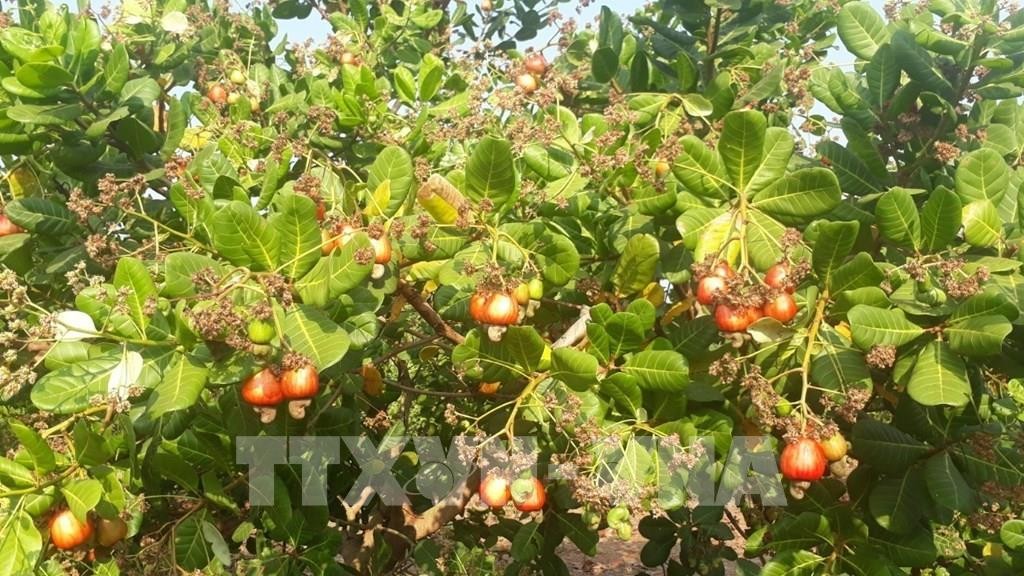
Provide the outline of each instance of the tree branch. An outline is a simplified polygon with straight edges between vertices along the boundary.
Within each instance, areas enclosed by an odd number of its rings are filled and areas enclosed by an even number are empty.
[[[400,280],[399,279],[397,290],[403,297],[432,328],[441,336],[456,344],[460,344],[465,341],[465,337],[450,327],[441,317],[423,298],[416,288]]]

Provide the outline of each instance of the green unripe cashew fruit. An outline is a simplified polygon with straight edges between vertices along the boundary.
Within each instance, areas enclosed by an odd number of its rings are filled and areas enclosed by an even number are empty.
[[[254,320],[248,324],[247,332],[250,340],[256,344],[267,344],[272,340],[275,334],[275,329],[270,323],[260,320]]]

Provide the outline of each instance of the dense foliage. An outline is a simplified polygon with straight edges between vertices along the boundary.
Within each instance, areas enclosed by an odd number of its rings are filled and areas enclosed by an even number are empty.
[[[1020,574],[1024,568],[1024,317],[1024,107],[1024,13],[994,0],[929,0],[887,3],[884,16],[866,3],[801,0],[659,0],[630,16],[604,7],[594,28],[564,17],[574,6],[532,0],[331,2],[278,0],[241,12],[195,0],[127,0],[113,13],[22,0],[0,17],[0,394],[5,458],[0,458],[0,574],[382,574],[416,567],[420,574],[567,574],[559,545],[596,554],[601,534],[644,538],[642,564],[671,574],[812,574]],[[301,466],[277,466],[273,506],[250,505],[246,466],[235,458],[239,436],[368,436],[374,446],[402,436],[474,437],[489,444],[534,437],[540,465],[520,478],[514,453],[501,480],[488,477],[480,505],[477,473],[439,504],[416,492],[413,478],[430,462],[411,445],[394,445],[393,473],[410,492],[408,507],[342,500],[361,472],[346,444],[329,474],[327,505],[301,505]],[[734,436],[760,436],[782,457],[789,506],[769,507],[753,496],[726,506],[693,506],[672,487],[702,455],[694,439],[711,436],[710,457],[726,459]],[[334,32],[323,44],[273,43],[281,19],[323,18]],[[648,439],[678,447],[679,459],[661,460]],[[541,58],[522,49],[554,33]],[[839,43],[856,63],[832,65]],[[742,481],[717,469],[715,479],[728,488]],[[512,542],[508,554],[494,551],[500,536]]]

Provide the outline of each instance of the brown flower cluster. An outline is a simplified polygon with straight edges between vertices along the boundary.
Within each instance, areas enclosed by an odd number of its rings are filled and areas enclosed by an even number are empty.
[[[896,358],[896,346],[873,346],[866,355],[865,359],[867,364],[871,367],[880,370],[888,370],[894,365]]]

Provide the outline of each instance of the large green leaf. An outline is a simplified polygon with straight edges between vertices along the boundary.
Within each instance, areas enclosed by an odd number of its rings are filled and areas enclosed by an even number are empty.
[[[270,224],[274,228],[279,239],[279,253],[277,259],[280,263],[282,273],[289,278],[300,278],[319,261],[321,253],[321,239],[320,230],[316,223],[316,205],[310,198],[292,193],[275,195],[275,202],[278,212],[270,219]]]
[[[788,130],[778,127],[771,127],[766,130],[762,162],[755,172],[750,181],[747,192],[751,196],[773,184],[784,176],[795,147],[795,140]],[[777,69],[781,71],[783,67],[778,65]]]
[[[880,232],[886,240],[900,246],[915,249],[919,248],[921,232],[921,223],[917,208],[909,192],[903,188],[892,188],[879,199],[875,209],[876,223]]]
[[[39,530],[35,525],[31,516],[23,510],[16,509],[0,518],[4,529],[0,531],[0,576],[22,576],[26,574],[32,574],[42,551],[42,538]]]
[[[356,234],[343,245],[340,250],[336,250],[329,255],[321,258],[311,270],[295,283],[295,288],[305,303],[323,307],[331,300],[354,288],[366,280],[373,268],[373,260],[361,261],[354,256],[361,250],[372,249],[369,236],[361,232]]]
[[[825,558],[813,552],[807,550],[785,551],[773,557],[762,567],[759,573],[760,576],[810,576],[816,573],[816,569],[825,562]]]
[[[382,150],[369,168],[367,182],[367,190],[372,193],[385,181],[389,182],[390,194],[388,203],[382,214],[386,216],[394,216],[405,203],[414,185],[413,166],[412,159],[404,149],[392,145]]]
[[[967,356],[991,356],[999,354],[1002,350],[1002,344],[1007,335],[1012,331],[1012,324],[1002,315],[982,315],[970,317],[952,324],[943,331],[948,336],[950,348],[957,353]]]
[[[677,352],[669,350],[648,350],[634,355],[627,360],[622,369],[625,373],[635,377],[638,385],[644,389],[667,391],[680,391],[684,389],[689,381],[688,365],[685,358]]]
[[[552,367],[551,376],[576,390],[586,390],[597,381],[598,360],[590,354],[571,348],[559,348],[552,351]]]
[[[973,246],[982,247],[991,247],[997,244],[1002,236],[1002,223],[995,205],[987,199],[982,199],[971,202],[962,208],[962,218],[964,229],[964,239]]]
[[[176,354],[175,358],[164,372],[163,379],[151,393],[147,409],[149,417],[155,420],[166,413],[191,407],[198,399],[206,384],[208,371],[206,367],[194,358],[184,354]]]
[[[838,181],[834,173],[826,168],[810,168],[797,171],[775,180],[773,184],[754,196],[750,205],[770,215],[785,223],[805,223],[814,217],[829,213],[840,201],[840,189]]]
[[[902,310],[896,309],[888,310],[862,305],[857,305],[850,309],[847,315],[850,325],[852,340],[860,349],[867,350],[875,346],[902,346],[912,341],[925,332],[921,327],[907,320]]]
[[[489,199],[499,208],[505,205],[515,192],[515,173],[511,145],[508,141],[485,136],[475,147],[466,167],[466,193],[475,200]]]
[[[934,341],[927,344],[919,353],[907,387],[908,394],[917,402],[926,406],[962,406],[970,400],[971,390],[964,361],[944,342]]]
[[[896,58],[895,52],[890,44],[885,44],[878,47],[865,68],[865,73],[869,96],[872,106],[878,109],[882,109],[892,96],[899,85],[901,70]]]
[[[36,90],[50,90],[73,83],[73,76],[62,67],[55,64],[39,62],[26,63],[18,69],[16,75],[19,82],[26,87]]]
[[[818,224],[818,236],[815,242],[812,254],[812,267],[819,278],[826,287],[831,285],[833,272],[841,265],[852,249],[857,238],[859,227],[859,221],[849,222],[823,222]]]
[[[612,276],[612,281],[619,293],[626,296],[632,295],[640,292],[653,280],[659,259],[660,247],[656,237],[646,234],[638,234],[629,239]]]
[[[864,162],[849,150],[838,143],[833,141],[823,141],[817,147],[823,161],[827,163],[836,174],[843,192],[856,196],[863,196],[881,192],[883,186]]]
[[[861,252],[834,271],[830,288],[831,293],[838,295],[843,292],[871,286],[878,287],[884,279],[884,275],[868,253]]]
[[[305,356],[311,360],[320,372],[341,360],[349,348],[349,337],[345,330],[319,310],[308,305],[298,305],[286,313],[278,315],[284,341],[291,350]]]
[[[965,205],[974,201],[986,199],[997,205],[1009,188],[1010,182],[1010,169],[999,153],[990,148],[982,148],[965,155],[961,160],[956,170],[955,179],[956,192]]]
[[[889,34],[882,18],[867,2],[855,1],[845,4],[839,12],[837,18],[837,29],[840,39],[850,52],[862,59],[870,60],[879,48],[889,40]]]
[[[908,434],[891,425],[867,417],[859,420],[854,426],[851,442],[853,453],[858,459],[885,473],[902,474],[919,459],[931,453],[931,448]]]
[[[4,214],[17,225],[29,231],[55,237],[59,237],[73,230],[77,227],[73,214],[63,205],[48,199],[39,197],[29,197],[8,202],[4,208]]]
[[[783,254],[782,239],[785,232],[785,227],[773,218],[755,209],[750,209],[747,213],[747,226],[746,233],[747,253],[752,265],[759,270],[765,270],[780,260]]]
[[[34,429],[17,420],[8,421],[12,432],[22,446],[32,459],[35,470],[40,473],[47,473],[56,468],[55,452],[41,435]]]
[[[157,292],[156,286],[144,264],[136,258],[126,257],[119,260],[115,271],[113,280],[116,288],[125,291],[126,295],[125,302],[128,312],[139,335],[144,338],[150,321],[149,307],[154,305]]]
[[[962,205],[958,196],[947,188],[939,187],[931,193],[921,212],[921,248],[928,252],[936,252],[944,249],[952,243],[960,229],[962,216]]]
[[[752,110],[732,111],[725,116],[721,137],[718,143],[718,151],[726,170],[729,174],[736,189],[745,192],[761,164],[764,152],[767,121],[763,113]]]
[[[948,453],[942,452],[931,457],[925,462],[924,471],[924,477],[929,492],[933,497],[934,502],[941,508],[966,513],[972,512],[977,507],[977,496],[975,492],[968,484],[954,464],[952,459]]]
[[[868,506],[873,518],[884,528],[898,534],[906,534],[916,530],[928,502],[921,488],[923,483],[920,471],[913,467],[898,478],[883,478],[872,489],[869,497]]]
[[[34,385],[31,392],[31,400],[37,408],[59,414],[70,414],[79,412],[89,407],[94,396],[107,396],[112,373],[120,366],[123,359],[121,350],[114,350],[90,359],[57,369],[42,376]],[[136,384],[143,388],[149,388],[157,383],[163,370],[173,351],[169,348],[150,347],[142,351],[144,365]]]
[[[912,34],[904,30],[900,30],[893,35],[892,42],[897,60],[901,66],[913,80],[922,85],[924,90],[937,94],[950,103],[954,103],[956,97],[952,86],[936,67],[930,54],[918,45]]]
[[[76,518],[83,522],[86,521],[88,513],[93,510],[100,501],[103,493],[103,487],[99,480],[93,479],[84,479],[62,486],[61,491],[70,509]]]
[[[195,294],[195,286],[192,277],[198,272],[208,269],[213,271],[219,277],[224,273],[220,262],[205,255],[186,252],[176,252],[167,256],[164,262],[165,268],[165,282],[161,292],[165,297],[173,298]]]
[[[525,376],[538,369],[545,350],[545,342],[532,326],[513,326],[508,329],[499,342],[493,342],[481,329],[474,330],[467,334],[465,342],[457,346],[452,353],[452,363],[464,369],[482,371],[480,378],[485,381],[508,381]]]
[[[238,266],[250,266],[257,270],[266,271],[273,271],[278,263],[280,241],[277,231],[273,228],[248,204],[235,200],[217,211],[212,218],[213,240],[214,246],[220,255]]]
[[[673,173],[688,191],[699,197],[709,198],[724,199],[728,197],[726,190],[729,184],[728,177],[718,152],[707,147],[701,139],[693,135],[687,135],[680,139],[682,150],[675,160],[673,166]]]

